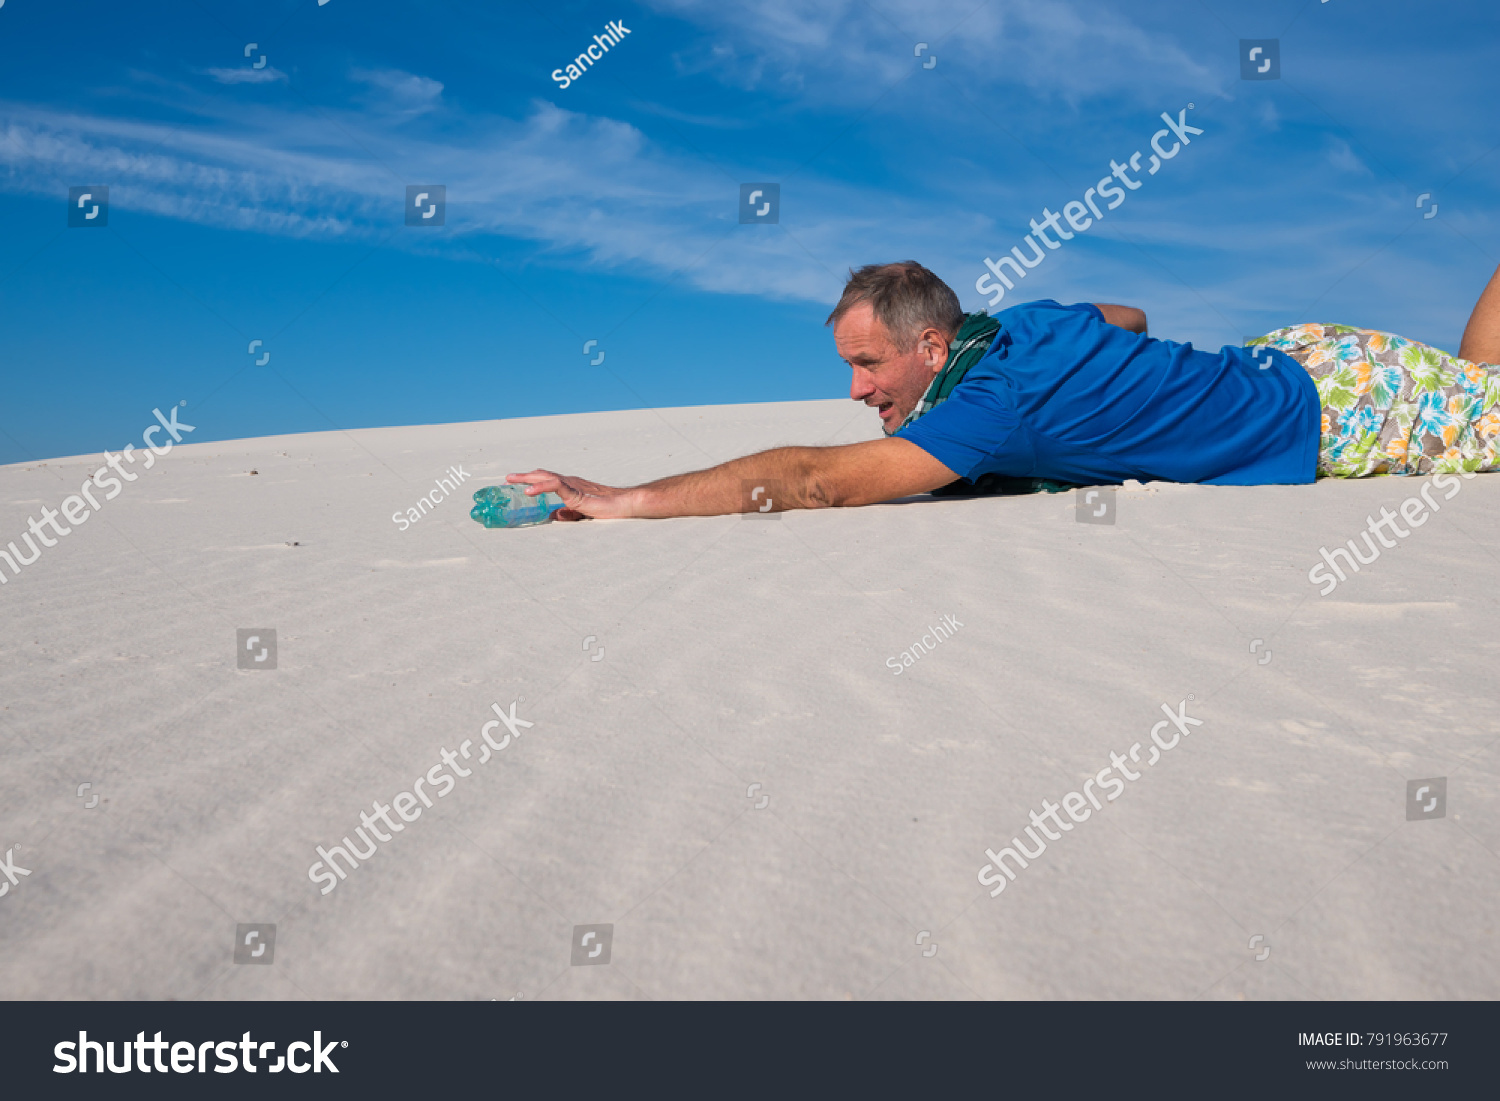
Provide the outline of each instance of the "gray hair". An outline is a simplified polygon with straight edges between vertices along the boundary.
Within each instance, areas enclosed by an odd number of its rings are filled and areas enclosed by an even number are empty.
[[[920,333],[929,328],[937,328],[951,341],[963,324],[964,314],[956,294],[938,277],[915,260],[895,263],[867,265],[851,272],[839,301],[825,323],[832,326],[858,303],[867,302],[871,304],[875,318],[885,327],[899,350],[905,353],[913,348]]]

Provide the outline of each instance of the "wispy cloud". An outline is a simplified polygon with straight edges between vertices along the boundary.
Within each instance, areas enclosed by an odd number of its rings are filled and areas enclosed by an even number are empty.
[[[351,79],[366,86],[369,93],[362,98],[367,106],[378,106],[397,113],[413,116],[431,111],[440,106],[444,85],[435,79],[395,69],[366,69],[356,67],[350,71]]]
[[[269,65],[261,68],[250,66],[227,68],[211,68],[198,71],[203,75],[211,76],[218,83],[227,85],[248,84],[261,84],[288,81],[289,76],[284,72]]]
[[[54,196],[61,181],[109,182],[115,209],[276,235],[373,238],[396,231],[392,245],[478,258],[494,251],[487,238],[531,242],[535,262],[639,273],[713,292],[823,302],[835,297],[845,269],[875,260],[918,257],[952,282],[965,301],[978,305],[972,284],[984,255],[1011,243],[1037,209],[1030,198],[1018,199],[1003,175],[987,175],[979,198],[935,196],[806,174],[784,192],[780,226],[739,226],[735,214],[736,182],[699,157],[664,149],[628,122],[576,113],[537,99],[520,119],[496,116],[443,117],[432,135],[414,134],[400,115],[214,102],[203,105],[200,124],[174,126],[0,103],[0,156],[8,167],[0,188]],[[1103,247],[1116,233],[1191,255],[1232,246],[1253,251],[1292,237],[1309,265],[1353,230],[1345,221],[1328,221],[1312,239],[1301,226],[1264,226],[1247,238],[1241,212],[1262,198],[1268,181],[1259,180],[1242,193],[1224,190],[1210,207],[1184,219],[1171,188],[1142,194],[1118,220],[1108,222],[1026,286],[1029,298],[1115,284],[1170,293],[1176,277],[1142,252]],[[405,183],[438,182],[448,187],[447,232],[440,236],[400,229]],[[440,94],[427,84],[386,80],[430,101]],[[1326,156],[1364,171],[1339,141]],[[1365,206],[1389,207],[1394,197],[1367,194]],[[406,180],[397,167],[420,165],[420,179]]]
[[[733,212],[738,185],[698,158],[663,151],[629,123],[577,114],[537,100],[523,118],[468,118],[461,144],[411,137],[396,120],[353,113],[259,107],[228,116],[217,113],[203,126],[130,121],[0,102],[0,154],[9,168],[0,188],[50,196],[61,180],[86,177],[110,183],[113,207],[218,226],[294,236],[374,236],[400,226],[405,180],[392,166],[421,165],[424,179],[447,185],[449,234],[443,239],[468,238],[471,251],[485,234],[530,241],[541,247],[538,257],[673,274],[707,290],[823,300],[842,263],[855,259],[858,241],[891,213],[890,200],[848,185],[809,183],[799,197],[801,230],[739,226]],[[395,242],[428,249],[441,243],[425,235]]]
[[[714,129],[725,130],[744,129],[752,125],[751,120],[743,117],[728,117],[721,115],[708,115],[683,111],[658,103],[637,100],[633,100],[630,105],[638,111],[677,122]]]
[[[1166,89],[1219,89],[1226,83],[1221,67],[1211,67],[1170,36],[1151,33],[1119,13],[1092,4],[1086,8],[1064,0],[1008,0],[1007,4],[954,3],[935,0],[770,0],[752,5],[725,4],[718,0],[646,0],[650,7],[700,27],[704,37],[674,58],[681,74],[710,73],[731,86],[810,98],[809,105],[867,100],[871,92],[913,72],[915,43],[925,41],[949,69],[962,70],[964,82],[981,87],[1011,84],[1074,104],[1088,98],[1106,95],[1155,101]]]
[[[1375,175],[1353,150],[1349,143],[1341,138],[1330,136],[1327,140],[1326,158],[1329,164],[1340,171],[1369,176]]]

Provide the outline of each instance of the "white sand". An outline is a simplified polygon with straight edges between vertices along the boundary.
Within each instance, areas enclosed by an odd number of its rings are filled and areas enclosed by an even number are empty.
[[[1477,478],[1421,528],[1325,598],[1305,578],[1320,546],[1353,538],[1379,505],[1394,507],[1420,483],[1396,480],[1251,489],[1168,486],[1120,494],[1115,527],[1075,523],[1074,495],[910,502],[853,510],[487,531],[466,517],[471,490],[536,465],[627,484],[784,443],[848,442],[877,435],[873,415],[845,401],[569,416],[185,445],[1,589],[0,848],[32,872],[0,899],[0,996],[11,998],[1493,998],[1500,995],[1500,816],[1495,620],[1500,475]],[[1081,785],[1191,693],[1202,727],[991,899],[976,879],[986,847],[1007,844],[1033,810]],[[337,844],[375,800],[385,803],[521,696],[517,714],[536,724],[323,897],[307,877],[315,846]],[[0,543],[75,489],[98,457],[0,468]],[[391,523],[451,463],[476,476],[410,531]],[[232,964],[236,923],[277,923],[272,966]],[[573,925],[614,924],[609,965],[569,966]],[[947,614],[964,626],[899,678],[884,664]],[[236,670],[239,627],[278,631],[277,670]],[[1446,817],[1406,821],[1406,780],[1447,777]],[[103,801],[85,810],[84,781]]]

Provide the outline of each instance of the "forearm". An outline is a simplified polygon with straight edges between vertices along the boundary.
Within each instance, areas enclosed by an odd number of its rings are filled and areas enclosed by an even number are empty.
[[[1148,331],[1146,314],[1140,309],[1113,304],[1096,304],[1107,323],[1141,335],[1146,335]]]
[[[779,512],[789,509],[820,507],[832,503],[820,494],[814,474],[816,454],[829,449],[805,447],[783,447],[740,458],[703,470],[665,478],[632,488],[632,515],[644,518],[661,518],[694,515],[715,515],[753,511]]]
[[[905,439],[891,438],[854,444],[819,447],[783,447],[738,459],[706,470],[660,480],[626,491],[631,497],[628,515],[651,518],[866,505],[932,490],[955,480],[958,476],[923,449]]]

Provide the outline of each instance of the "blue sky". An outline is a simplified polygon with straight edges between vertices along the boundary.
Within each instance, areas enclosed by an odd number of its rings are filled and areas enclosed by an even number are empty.
[[[935,269],[973,310],[984,259],[1017,246],[1045,206],[1056,211],[1150,142],[1165,111],[1205,130],[1103,220],[1050,254],[1003,303],[1040,298],[1122,302],[1146,309],[1154,334],[1214,348],[1298,320],[1334,321],[1386,329],[1453,350],[1478,291],[1500,260],[1500,9],[1490,0],[1421,5],[1384,0],[815,2],[652,0],[646,3],[317,0],[155,0],[145,6],[63,0],[4,0],[0,16],[0,463],[100,451],[136,439],[156,407],[184,400],[196,441],[377,425],[447,422],[594,410],[847,396],[848,376],[822,323],[851,265],[915,257]],[[614,19],[631,33],[568,89],[550,79]],[[406,186],[441,183],[449,197],[442,228],[404,226]],[[779,224],[739,225],[740,183],[780,183]],[[107,185],[108,226],[67,228],[69,187]],[[1278,39],[1280,80],[1241,80],[1240,39]]]

